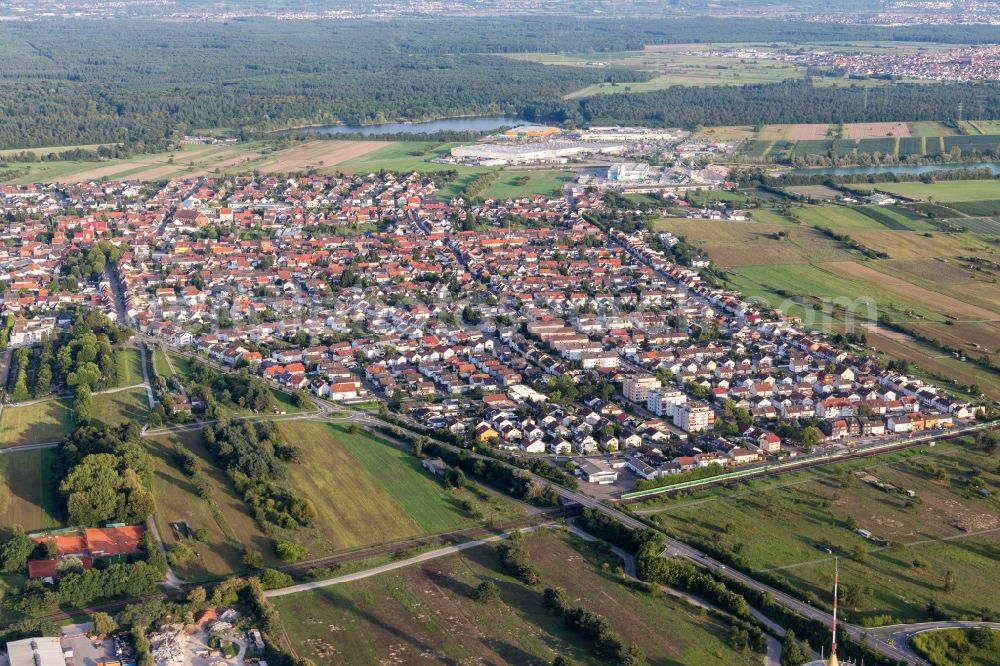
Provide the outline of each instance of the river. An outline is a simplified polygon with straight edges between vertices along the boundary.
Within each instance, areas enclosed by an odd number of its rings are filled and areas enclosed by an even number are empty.
[[[310,127],[287,130],[284,132],[303,132],[332,135],[361,133],[370,136],[404,133],[410,134],[427,133],[432,133],[440,131],[488,131],[504,126],[516,126],[524,122],[514,117],[498,116],[468,116],[470,117],[449,118],[423,122],[407,122],[389,123],[366,126],[348,125],[344,124]]]
[[[994,174],[1000,174],[1000,162],[983,162],[981,163],[962,163],[888,166],[890,165],[869,166],[800,168],[789,171],[790,175],[803,176],[828,175],[837,176],[870,175],[886,173],[909,174],[920,174],[941,171],[964,169],[988,169]]]

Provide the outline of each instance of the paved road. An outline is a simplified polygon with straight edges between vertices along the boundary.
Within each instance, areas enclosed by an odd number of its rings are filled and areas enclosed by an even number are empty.
[[[509,538],[510,533],[503,533],[478,540],[432,550],[407,559],[389,563],[366,570],[322,580],[299,584],[284,588],[265,591],[264,595],[269,598],[283,596],[340,584],[356,581],[430,560],[450,555],[487,544]],[[535,528],[523,528],[522,532],[530,531]]]
[[[70,397],[72,394],[66,394],[62,395],[51,395],[35,399],[8,404],[9,407],[24,407],[46,402],[60,399],[62,397]],[[147,387],[147,384],[140,383],[127,386],[111,388],[92,392],[93,396],[122,392]]]
[[[153,535],[160,553],[165,558],[167,553],[155,520],[153,516],[147,517],[147,525]],[[179,578],[168,564],[165,579],[165,586],[169,589],[178,589],[188,582]]]
[[[938,630],[962,628],[973,628],[985,626],[995,630],[1000,630],[1000,622],[940,621],[942,622],[933,622],[898,625],[889,625],[866,630],[870,636],[874,636],[882,645],[891,643],[898,649],[908,655],[907,659],[913,663],[922,664],[926,663],[910,646],[911,639],[918,634]]]
[[[0,455],[7,454],[39,450],[44,449],[58,447],[62,442],[56,441],[51,442],[47,442],[14,446],[0,449]]]

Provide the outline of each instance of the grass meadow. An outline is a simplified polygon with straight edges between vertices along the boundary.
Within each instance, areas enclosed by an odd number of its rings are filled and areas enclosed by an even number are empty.
[[[740,552],[750,572],[768,572],[825,601],[832,583],[834,554],[840,557],[841,584],[858,590],[858,595],[847,595],[846,611],[857,620],[885,614],[904,621],[923,620],[926,606],[932,599],[953,614],[974,613],[984,607],[1000,612],[1000,600],[980,594],[996,575],[995,555],[1000,544],[1000,498],[979,496],[972,478],[995,490],[1000,482],[996,459],[965,440],[801,472],[658,501],[646,510],[677,538],[708,542]],[[876,541],[863,538],[849,529],[848,517],[873,534]],[[900,490],[889,493],[862,479],[865,473]],[[949,570],[956,578],[955,591],[944,591],[944,578]],[[866,553],[863,559],[854,554],[859,546]],[[914,491],[913,499],[904,490]]]
[[[486,546],[350,583],[272,599],[285,626],[283,634],[299,655],[321,663],[338,663],[346,660],[370,663],[436,661],[450,663],[548,663],[560,654],[579,664],[605,664],[594,655],[590,646],[542,605],[542,587],[563,587],[575,604],[604,616],[627,644],[638,643],[651,663],[700,665],[717,664],[749,665],[758,661],[728,646],[728,626],[676,600],[632,591],[600,566],[606,562],[611,570],[621,562],[602,549],[570,535],[541,530],[526,537],[525,545],[542,578],[542,585],[532,589],[503,573],[494,548]],[[499,588],[502,601],[482,604],[471,597],[482,581],[493,581]]]
[[[4,406],[0,418],[0,448],[10,446],[58,441],[73,429],[72,399],[51,397],[22,406]],[[91,419],[97,423],[114,424],[128,418],[143,422],[148,412],[148,399],[144,388],[138,388],[94,395],[92,399]]]
[[[3,482],[0,486],[0,538],[7,538],[13,525],[21,525],[28,533],[61,526],[60,516],[62,512],[56,497],[56,482],[51,469],[56,454],[53,448],[0,455],[0,478]]]
[[[141,353],[138,349],[127,348],[115,352],[117,368],[117,382],[116,386],[120,388],[138,385],[143,382],[143,375],[141,361]]]
[[[243,547],[259,549],[269,565],[279,564],[272,550],[275,539],[291,539],[307,547],[306,559],[456,529],[495,520],[503,522],[524,515],[519,506],[478,489],[446,491],[411,454],[375,436],[361,432],[353,433],[323,422],[302,420],[279,423],[282,433],[300,448],[303,463],[288,465],[288,487],[314,504],[318,514],[312,526],[295,530],[259,526],[223,471],[217,468],[202,443],[200,431],[151,438],[151,451],[158,461],[154,481],[158,525],[167,544],[175,542],[169,523],[186,521],[192,530],[204,527],[210,535],[204,544],[192,543],[200,556],[177,571],[182,577],[197,580],[216,578],[244,570],[240,560]],[[193,482],[181,472],[170,454],[177,441],[199,458],[210,493],[207,500],[200,497]],[[471,511],[462,507],[468,501]]]

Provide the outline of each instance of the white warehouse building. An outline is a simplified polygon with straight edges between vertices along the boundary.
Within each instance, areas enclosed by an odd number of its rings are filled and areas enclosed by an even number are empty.
[[[458,146],[451,149],[451,156],[458,159],[475,160],[485,165],[526,164],[532,163],[563,162],[589,154],[621,154],[627,147],[622,143],[595,143],[568,141],[546,141],[520,144],[479,144]]]

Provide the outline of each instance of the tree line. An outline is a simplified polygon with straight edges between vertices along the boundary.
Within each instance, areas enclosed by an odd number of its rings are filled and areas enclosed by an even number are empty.
[[[810,79],[777,83],[736,86],[673,86],[662,90],[639,93],[617,93],[537,105],[524,109],[525,117],[531,121],[588,124],[631,124],[690,128],[705,126],[751,124],[842,123],[954,119],[959,103],[985,119],[1000,118],[1000,84],[988,82],[950,83],[892,83],[873,89],[858,85],[839,87],[814,86]]]
[[[119,157],[177,146],[181,136],[205,128],[234,128],[238,137],[249,138],[269,130],[315,124],[366,124],[477,114],[505,114],[546,121],[599,121],[682,125],[764,122],[823,122],[824,109],[832,108],[845,120],[879,120],[882,95],[876,91],[866,112],[847,113],[853,105],[862,110],[860,94],[832,106],[821,96],[804,99],[794,83],[784,95],[767,95],[740,88],[681,88],[653,93],[610,95],[570,102],[561,100],[566,94],[597,82],[628,83],[647,80],[653,73],[620,67],[593,68],[547,65],[503,57],[503,53],[641,50],[645,45],[699,41],[704,34],[714,41],[860,39],[976,43],[993,40],[989,26],[832,26],[805,22],[698,18],[595,20],[565,17],[505,17],[504,21],[472,17],[434,20],[303,22],[170,23],[168,31],[158,21],[39,21],[0,25],[0,38],[5,46],[4,70],[0,75],[0,147],[24,148],[99,143],[101,148],[66,155],[79,159]],[[913,109],[932,119],[950,118],[956,96],[938,94],[949,86],[921,83],[927,98],[942,97],[940,104],[918,103],[898,85],[892,86],[893,110]],[[964,98],[967,108],[997,109],[995,96]],[[47,159],[36,152],[23,160]]]
[[[205,427],[202,433],[206,447],[226,472],[236,489],[252,508],[255,518],[264,526],[271,524],[288,529],[310,526],[316,515],[316,509],[309,500],[298,496],[282,482],[286,480],[286,464],[300,462],[299,450],[284,439],[274,422],[234,422],[223,420]]]

